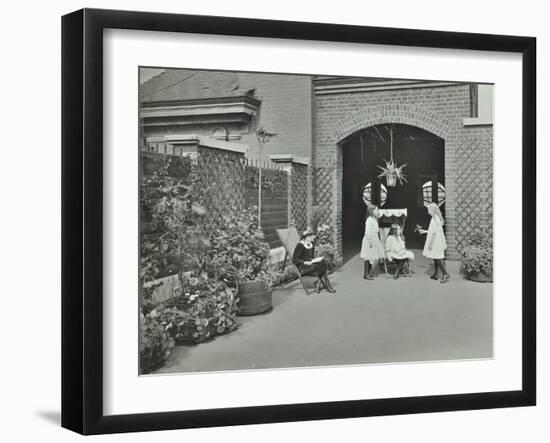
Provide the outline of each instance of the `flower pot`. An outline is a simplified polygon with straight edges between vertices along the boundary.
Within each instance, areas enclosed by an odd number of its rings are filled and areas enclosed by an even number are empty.
[[[245,316],[261,314],[272,309],[272,290],[263,281],[255,280],[255,281],[241,282],[237,283],[238,290],[237,295],[239,298],[238,307],[238,315]]]
[[[386,177],[387,186],[391,187],[395,187],[396,186],[397,178],[395,174],[387,174]]]
[[[488,275],[480,272],[469,272],[471,273],[466,273],[466,277],[470,280],[477,282],[487,283],[488,282],[493,282],[493,277],[492,275]]]

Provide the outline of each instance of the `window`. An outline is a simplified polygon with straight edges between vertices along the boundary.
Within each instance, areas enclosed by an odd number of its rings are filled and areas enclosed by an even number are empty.
[[[363,196],[363,200],[367,206],[372,204],[372,184],[370,181],[364,188],[362,198]],[[381,182],[380,185],[380,206],[382,206],[386,203],[387,197],[387,188]]]
[[[432,180],[425,182],[422,186],[422,193],[424,206],[427,206],[434,201],[432,194]],[[445,187],[440,183],[438,183],[438,206],[442,206],[445,202],[446,192]]]
[[[472,126],[491,125],[493,124],[494,104],[494,85],[490,84],[470,84],[470,116],[463,119],[463,126]]]

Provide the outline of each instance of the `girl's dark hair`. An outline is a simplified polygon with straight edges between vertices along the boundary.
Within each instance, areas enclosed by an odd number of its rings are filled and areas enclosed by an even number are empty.
[[[405,239],[402,229],[400,235],[398,235],[397,230],[397,226],[393,226],[393,224],[390,228],[390,230],[389,235],[393,235],[394,236],[399,237],[404,240]]]

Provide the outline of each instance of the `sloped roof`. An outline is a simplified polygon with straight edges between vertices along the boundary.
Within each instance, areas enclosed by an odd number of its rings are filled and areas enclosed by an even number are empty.
[[[156,102],[190,100],[250,95],[253,91],[239,89],[239,81],[238,74],[234,72],[214,71],[206,71],[183,69],[166,69],[165,71],[143,83],[140,88],[140,100],[143,102]]]

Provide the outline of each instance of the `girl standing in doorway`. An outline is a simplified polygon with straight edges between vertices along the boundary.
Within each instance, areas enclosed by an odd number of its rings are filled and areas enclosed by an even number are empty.
[[[444,220],[438,205],[435,203],[431,203],[426,207],[431,219],[428,230],[419,229],[419,233],[427,235],[423,252],[423,255],[434,260],[434,273],[430,278],[434,280],[438,280],[438,269],[442,271],[443,276],[440,283],[447,283],[450,278],[443,261],[445,256],[445,252],[447,245],[443,229],[444,224]]]
[[[385,258],[385,250],[379,238],[379,227],[378,220],[379,212],[377,206],[367,206],[367,218],[365,224],[365,231],[360,255],[364,262],[364,274],[363,278],[367,280],[373,280],[375,275],[372,272],[374,264],[379,260]]]

